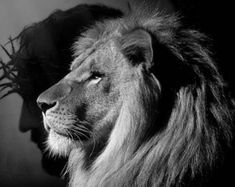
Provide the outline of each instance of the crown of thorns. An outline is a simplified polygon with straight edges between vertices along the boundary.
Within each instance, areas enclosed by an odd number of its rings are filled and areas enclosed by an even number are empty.
[[[16,56],[16,48],[14,42],[17,38],[17,37],[13,39],[12,37],[9,37],[9,41],[4,45],[0,45],[2,49],[10,60],[7,62],[5,63],[0,57],[0,69],[2,72],[1,71],[0,81],[3,82],[4,80],[4,83],[1,83],[0,86],[0,93],[4,93],[0,96],[0,100],[1,99],[12,93],[17,93],[21,95],[23,94],[23,90],[21,89],[20,88],[21,83],[19,83],[26,80],[22,80],[21,77],[18,76],[17,72],[19,71],[18,68],[19,68],[17,64],[14,60]],[[11,51],[9,51],[6,47],[6,45],[10,45],[11,49]]]
[[[57,63],[56,59],[47,54],[43,54],[42,50],[40,45],[34,44],[35,40],[32,40],[31,36],[37,28],[35,26],[24,29],[16,38],[9,37],[9,41],[4,45],[0,45],[1,49],[5,52],[8,58],[8,62],[4,62],[0,57],[0,100],[7,96],[13,93],[17,93],[26,101],[35,100],[39,93],[45,89],[51,84],[58,80],[58,77],[61,73],[60,69],[64,67],[61,64]],[[57,53],[53,50],[51,51],[47,49],[49,53]],[[44,44],[46,49],[48,44]],[[55,77],[56,80],[51,81]]]

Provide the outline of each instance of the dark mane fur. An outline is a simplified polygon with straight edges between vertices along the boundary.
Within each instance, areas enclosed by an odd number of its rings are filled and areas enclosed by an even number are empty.
[[[180,25],[176,16],[163,16],[153,12],[147,14],[146,12],[132,15],[126,18],[100,23],[86,33],[74,46],[76,57],[84,54],[86,50],[113,37],[116,37],[121,51],[132,64],[137,62],[138,57],[143,58],[140,50],[136,53],[138,40],[128,40],[127,34],[138,29],[144,30],[151,35],[153,52],[153,67],[142,70],[139,85],[132,87],[134,95],[130,107],[123,109],[126,113],[121,113],[110,136],[106,146],[93,162],[93,166],[87,171],[81,171],[87,173],[83,184],[90,186],[97,184],[97,186],[208,186],[215,186],[221,184],[212,182],[222,166],[225,154],[229,150],[232,139],[232,105],[225,92],[225,84],[216,67],[206,46],[208,39],[202,34],[194,30],[187,29]],[[70,157],[69,167],[72,172],[70,185],[80,184],[79,169],[79,164],[75,164],[81,159],[78,155],[75,150]],[[113,139],[123,125],[127,129],[128,135],[118,140]],[[134,124],[128,123],[129,117]],[[114,141],[119,141],[120,145],[116,145]]]

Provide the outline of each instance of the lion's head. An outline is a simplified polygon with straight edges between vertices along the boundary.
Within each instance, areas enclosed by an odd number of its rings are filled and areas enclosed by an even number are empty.
[[[74,60],[71,65],[71,71],[59,82],[41,94],[38,99],[39,105],[43,111],[44,123],[49,134],[48,141],[48,146],[52,153],[62,155],[69,155],[68,171],[70,172],[70,186],[181,186],[198,185],[221,158],[231,139],[231,115],[224,91],[224,83],[209,55],[208,51],[204,46],[206,41],[204,36],[196,31],[182,28],[174,16],[161,16],[155,13],[147,15],[143,13],[116,20],[99,23],[85,33],[74,45]]]

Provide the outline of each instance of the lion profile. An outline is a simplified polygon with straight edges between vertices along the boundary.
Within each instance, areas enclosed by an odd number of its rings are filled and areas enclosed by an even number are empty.
[[[74,45],[74,60],[71,65],[71,71],[59,82],[41,94],[37,101],[43,112],[44,125],[48,132],[48,146],[52,154],[69,156],[68,171],[70,175],[69,185],[73,187],[78,186],[134,186],[138,187],[149,186],[209,186],[212,171],[220,166],[224,153],[230,145],[232,137],[232,114],[230,108],[229,101],[224,92],[225,84],[207,50],[204,46],[206,42],[206,37],[197,31],[183,28],[175,16],[162,16],[155,12],[148,12],[144,11],[123,18],[99,23],[85,33]]]

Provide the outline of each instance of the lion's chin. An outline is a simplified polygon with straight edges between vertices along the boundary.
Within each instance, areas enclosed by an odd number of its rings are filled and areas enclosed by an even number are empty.
[[[71,150],[77,147],[77,143],[73,141],[69,138],[65,136],[63,136],[55,132],[54,130],[50,129],[47,141],[47,147],[50,151],[51,154],[59,156],[63,156],[65,157],[70,155]]]

